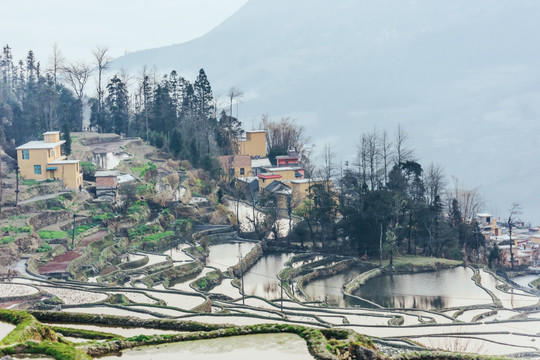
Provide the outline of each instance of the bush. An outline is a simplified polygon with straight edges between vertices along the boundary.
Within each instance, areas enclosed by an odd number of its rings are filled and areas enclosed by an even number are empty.
[[[89,176],[93,176],[93,175],[95,171],[95,166],[92,162],[84,161],[80,161],[79,165],[80,165],[81,170],[83,173],[83,175]]]
[[[40,253],[44,252],[48,252],[48,251],[52,250],[52,248],[49,244],[48,242],[44,242],[37,250],[37,252],[41,252]]]

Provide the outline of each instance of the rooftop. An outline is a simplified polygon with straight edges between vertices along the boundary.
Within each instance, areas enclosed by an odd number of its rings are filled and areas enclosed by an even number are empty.
[[[254,167],[270,167],[272,166],[270,160],[267,158],[260,158],[258,159],[252,159],[251,162],[251,166]]]
[[[263,173],[265,174],[260,174],[256,175],[260,178],[265,179],[272,179],[281,178],[282,176],[278,174],[269,173]]]
[[[53,161],[48,163],[48,165],[55,165],[70,164],[74,164],[79,163],[79,160],[60,160],[58,161]]]
[[[43,134],[43,135],[47,135],[58,134],[61,132],[59,131],[49,131],[44,133]]]
[[[272,168],[268,168],[267,170],[271,172],[287,171],[296,170],[303,170],[303,168],[301,167],[274,167]]]
[[[118,171],[96,171],[95,173],[95,177],[116,177],[120,175],[120,172]]]
[[[21,150],[42,149],[51,149],[56,147],[65,143],[65,140],[61,140],[61,141],[53,143],[47,143],[43,141],[31,141],[24,144],[16,148],[16,150]]]
[[[494,216],[488,213],[479,213],[475,215],[478,217],[491,217]]]

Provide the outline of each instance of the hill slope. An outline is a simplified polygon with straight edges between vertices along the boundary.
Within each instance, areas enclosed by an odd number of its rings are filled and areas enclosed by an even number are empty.
[[[351,159],[360,134],[373,128],[394,130],[399,121],[407,131],[418,158],[425,164],[434,161],[443,165],[449,175],[457,176],[469,187],[480,186],[489,210],[504,217],[511,202],[520,201],[524,204],[525,218],[540,222],[540,209],[536,207],[535,188],[538,172],[535,167],[538,126],[536,120],[540,114],[540,49],[533,40],[540,31],[540,3],[530,0],[491,0],[439,2],[428,0],[403,1],[399,0],[363,1],[345,0],[335,3],[319,0],[276,1],[250,0],[243,8],[205,36],[183,44],[133,53],[115,60],[114,66],[136,71],[144,65],[155,66],[163,72],[174,68],[190,78],[203,66],[217,93],[235,85],[247,93],[240,107],[240,118],[251,128],[263,113],[292,116],[305,126],[315,143],[330,142],[342,159]]]

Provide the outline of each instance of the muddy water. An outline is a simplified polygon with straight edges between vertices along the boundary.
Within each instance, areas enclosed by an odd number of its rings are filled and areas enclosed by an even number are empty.
[[[302,360],[313,359],[310,355],[308,351],[304,340],[297,336],[292,334],[264,334],[260,335],[254,335],[203,340],[183,342],[149,347],[145,347],[124,351],[121,359],[136,360],[140,359],[149,360],[153,359],[168,360],[184,359],[196,360],[231,359],[240,360],[247,359],[270,360],[279,359]],[[100,358],[103,360],[114,360],[118,358],[117,356]]]
[[[230,243],[226,243],[214,245],[209,246],[209,255],[206,262],[207,266],[216,267],[222,271],[226,271],[229,267],[238,263],[239,259],[239,251],[243,257],[257,244],[253,242],[232,242]]]
[[[280,298],[281,290],[277,276],[281,270],[285,267],[285,263],[295,254],[292,253],[284,253],[280,254],[269,254],[265,255],[250,268],[246,273],[244,277],[244,288],[246,295],[254,295],[263,297],[269,299],[276,299]]]
[[[369,280],[353,294],[388,308],[401,308],[436,309],[466,306],[478,304],[488,304],[492,302],[488,293],[476,285],[471,279],[473,273],[471,269],[462,267],[424,273],[383,275]]]

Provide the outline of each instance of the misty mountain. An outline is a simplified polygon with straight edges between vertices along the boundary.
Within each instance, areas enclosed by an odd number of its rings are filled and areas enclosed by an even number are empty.
[[[258,126],[261,114],[266,113],[272,116],[291,116],[303,125],[320,150],[325,142],[329,142],[341,160],[353,160],[361,132],[375,129],[393,132],[399,122],[407,131],[416,156],[424,166],[434,161],[444,167],[450,183],[455,175],[466,188],[478,187],[486,203],[486,210],[502,217],[506,216],[511,203],[517,200],[523,204],[524,218],[540,224],[536,179],[540,174],[537,163],[540,104],[540,48],[534,39],[540,32],[540,3],[534,0],[466,0],[444,1],[422,0],[342,0],[335,2],[316,0],[250,0],[244,7],[206,35],[183,44],[131,53],[114,61],[113,68],[123,68],[135,73],[145,65],[157,67],[159,74],[174,69],[192,80],[200,67],[204,68],[216,93],[224,94],[231,85],[240,88],[247,94],[239,107],[239,116],[247,129]]]

